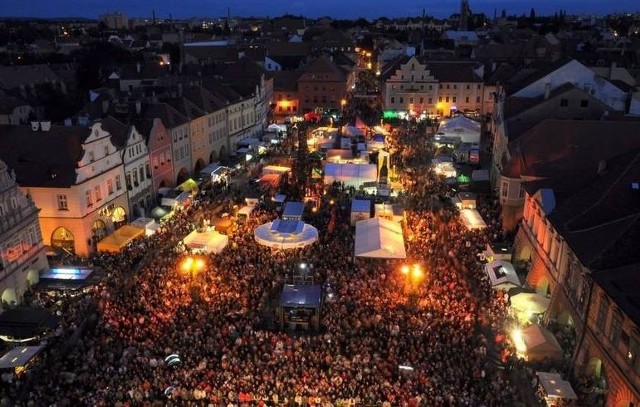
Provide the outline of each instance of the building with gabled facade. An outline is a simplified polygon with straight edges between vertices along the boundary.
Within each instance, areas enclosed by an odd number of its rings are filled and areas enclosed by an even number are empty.
[[[5,163],[0,160],[0,296],[2,303],[0,310],[4,310],[21,302],[24,292],[32,285],[38,282],[40,271],[48,269],[45,247],[42,240],[42,235],[38,219],[38,210],[31,198],[19,189],[14,171],[9,169]]]
[[[120,150],[124,167],[125,178],[125,182],[127,189],[128,207],[128,211],[133,219],[140,217],[145,217],[153,207],[154,200],[155,202],[150,162],[150,156],[147,147],[145,138],[137,129],[134,125],[126,125],[111,117],[108,117],[101,120],[102,126],[111,134],[112,140]]]
[[[121,226],[127,223],[130,217],[121,153],[111,139],[111,134],[102,127],[99,121],[89,126],[57,126],[44,122],[29,126],[8,127],[0,136],[0,157],[16,172],[16,180],[24,192],[30,195],[40,211],[38,215],[44,243],[80,255],[87,255],[95,249],[97,242]]]
[[[525,204],[524,215],[517,234],[514,247],[514,259],[516,263],[524,261],[528,264],[527,284],[551,299],[544,318],[566,339],[564,352],[571,356],[572,378],[591,382],[592,390],[585,405],[630,406],[640,402],[640,341],[638,295],[638,271],[640,267],[640,187],[637,181],[640,173],[640,147],[636,141],[635,146],[619,147],[620,154],[581,170],[577,170],[570,176],[526,182],[525,187]],[[593,146],[589,151],[597,153],[601,149]],[[547,163],[552,168],[558,164]]]
[[[385,109],[400,111],[402,116],[417,117],[424,115],[449,116],[454,112],[472,111],[482,114],[488,113],[492,105],[492,89],[485,86],[482,80],[484,70],[475,63],[448,62],[434,62],[424,63],[418,56],[404,56],[398,58],[383,68],[380,76],[383,101]]]

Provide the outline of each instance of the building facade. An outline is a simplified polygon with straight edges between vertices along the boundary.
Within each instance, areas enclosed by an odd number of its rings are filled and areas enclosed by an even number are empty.
[[[0,160],[0,292],[2,303],[0,310],[19,304],[25,291],[32,285],[38,282],[39,272],[48,268],[46,253],[38,220],[38,210],[33,202],[29,197],[19,190],[14,172],[8,168],[4,162]]]

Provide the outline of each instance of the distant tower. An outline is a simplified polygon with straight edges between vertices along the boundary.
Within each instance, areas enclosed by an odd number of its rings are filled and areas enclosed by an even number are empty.
[[[469,4],[468,0],[461,0],[460,7],[460,13],[458,31],[464,31],[468,30],[468,24],[470,11]]]

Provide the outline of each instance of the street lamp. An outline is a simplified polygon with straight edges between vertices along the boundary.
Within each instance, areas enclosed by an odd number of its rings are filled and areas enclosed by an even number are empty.
[[[180,265],[180,269],[186,274],[189,274],[191,278],[191,284],[192,296],[196,297],[197,296],[195,280],[198,273],[200,273],[205,267],[205,261],[200,257],[188,256],[183,259]]]

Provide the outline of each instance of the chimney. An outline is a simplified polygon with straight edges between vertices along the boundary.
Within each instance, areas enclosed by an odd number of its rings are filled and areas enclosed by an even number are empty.
[[[50,131],[51,127],[51,121],[44,121],[40,122],[41,131],[46,132]]]
[[[136,69],[137,73],[141,73],[141,64],[142,63],[138,62],[136,64]]]
[[[40,126],[40,123],[36,121],[31,121],[31,125],[32,131],[38,131]]]
[[[551,90],[551,84],[549,83],[545,83],[544,92],[544,98],[545,100],[549,98]]]

